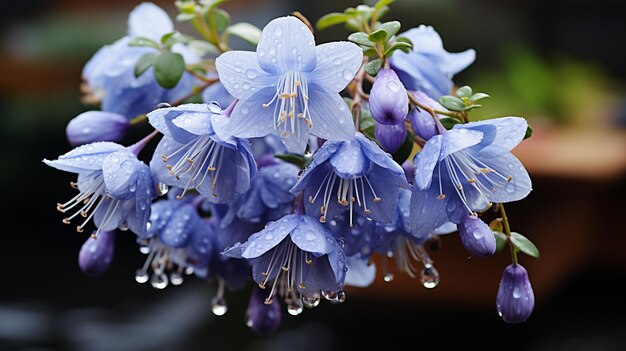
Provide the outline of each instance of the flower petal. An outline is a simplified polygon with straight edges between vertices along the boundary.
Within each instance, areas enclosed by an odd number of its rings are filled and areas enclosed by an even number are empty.
[[[363,176],[369,169],[371,163],[365,156],[361,149],[360,143],[356,139],[344,142],[343,142],[336,153],[334,153],[330,159],[330,162],[336,174],[342,178],[351,179]]]
[[[309,72],[315,68],[316,60],[315,41],[312,33],[304,23],[295,17],[289,16],[274,19],[263,28],[261,38],[257,46],[257,53],[258,63],[264,70],[275,74],[285,72],[291,70]]]
[[[136,190],[136,185],[138,174],[138,168],[141,163],[134,154],[127,150],[122,150],[110,154],[103,160],[102,167],[106,193],[110,196],[119,200],[126,200],[130,198]]]
[[[455,129],[469,129],[479,131],[483,133],[483,140],[478,147],[485,147],[491,145],[496,145],[509,151],[518,145],[524,138],[528,125],[527,121],[523,118],[519,117],[502,117],[482,121],[472,122],[465,124],[458,124],[453,127]]]
[[[176,126],[188,132],[198,136],[203,135],[212,134],[213,132],[211,121],[213,114],[207,110],[205,112],[197,113],[184,113],[173,119],[172,118],[172,123]]]
[[[439,189],[432,185],[428,190],[421,190],[417,187],[413,187],[411,198],[411,221],[412,235],[421,243],[427,240],[433,232],[444,224],[448,222],[448,217],[446,209],[448,201],[455,201],[447,197],[443,199],[438,199]]]
[[[272,73],[268,73],[259,66],[256,53],[245,51],[230,51],[222,54],[216,59],[216,66],[221,83],[232,96],[238,99],[245,100],[250,99],[254,94],[262,89],[270,87],[275,87],[278,81],[278,77]]]
[[[368,260],[362,258],[357,255],[352,256],[348,256],[346,261],[348,269],[346,273],[345,281],[345,285],[348,285],[358,287],[366,287],[372,284],[375,278],[376,274],[376,266],[372,263],[368,263]]]
[[[312,134],[323,139],[334,141],[345,141],[354,138],[355,129],[351,114],[347,105],[341,96],[335,93],[329,94],[313,85],[309,84],[310,93],[308,105],[312,124],[311,133]]]
[[[497,148],[492,146],[487,149],[482,149],[479,155],[473,155],[490,168],[496,171],[500,176],[496,175],[494,171],[483,176],[488,177],[496,184],[501,185],[494,187],[489,197],[490,201],[498,203],[503,203],[521,200],[527,196],[532,189],[532,183],[528,173],[521,162],[512,154],[503,150],[497,150]],[[501,179],[502,176],[508,179]]]
[[[247,138],[262,137],[275,131],[274,124],[274,110],[270,108],[264,108],[262,105],[270,101],[275,93],[275,88],[265,88],[257,93],[247,100],[240,100],[235,107],[233,111],[226,129],[230,133],[234,136],[242,138]]]
[[[266,227],[259,232],[252,235],[245,244],[246,248],[242,252],[241,257],[249,259],[258,257],[269,251],[270,249],[274,248],[301,223],[301,215],[288,215],[279,220],[268,223]]]
[[[312,162],[306,168],[296,184],[291,190],[292,193],[296,193],[303,190],[304,188],[309,186],[309,182],[315,181],[313,174],[316,174],[320,167],[324,166],[324,171],[319,173],[324,177],[330,170],[330,166],[324,164],[338,149],[342,143],[340,142],[333,142],[327,141],[314,153]],[[317,183],[321,182],[322,178],[318,178]]]
[[[477,130],[465,129],[453,129],[442,135],[443,137],[441,151],[439,158],[440,161],[451,154],[478,144],[483,139],[483,133]]]
[[[328,93],[337,93],[343,90],[354,77],[361,65],[363,57],[362,50],[356,45],[350,42],[341,41],[322,44],[316,47],[317,64],[314,70],[307,75],[308,82],[318,86]]]
[[[284,129],[282,126],[276,131],[281,137],[282,142],[288,152],[293,153],[304,154],[307,145],[309,141],[309,137],[310,129],[303,118],[293,118],[293,127],[289,120],[284,125]]]
[[[396,185],[401,187],[408,188],[409,186],[405,176],[404,171],[401,166],[394,161],[389,154],[386,153],[381,149],[372,141],[368,139],[360,133],[356,133],[356,137],[361,145],[363,151],[368,158],[376,164],[385,169],[386,169],[393,175],[391,181]]]
[[[355,211],[363,215],[383,224],[391,222],[393,218],[394,211],[402,185],[407,183],[403,175],[398,177],[390,171],[384,168],[375,166],[367,177],[375,192],[374,194],[366,181],[363,187],[364,191],[361,200],[367,202],[367,208],[372,212],[367,215],[364,211],[364,207],[355,206]],[[371,200],[375,198],[381,199],[377,202]],[[401,176],[402,181],[398,180]]]
[[[173,248],[179,248],[186,247],[189,243],[193,226],[192,221],[197,218],[196,211],[193,206],[188,204],[182,206],[177,210],[172,218],[168,221],[166,225],[159,233],[159,239],[166,245]]]
[[[185,104],[176,107],[162,108],[157,109],[147,114],[149,122],[153,127],[164,135],[172,137],[177,141],[181,143],[186,143],[197,137],[196,135],[189,132],[175,124],[173,120],[181,116],[186,116],[185,121],[189,123],[183,123],[182,119],[178,123],[183,126],[189,124],[198,119],[202,120],[205,115],[210,115],[211,113],[208,108],[209,105],[205,104]],[[205,135],[213,132],[211,128]],[[209,123],[209,129],[211,127]]]
[[[299,215],[301,223],[291,232],[291,239],[300,249],[311,253],[318,257],[324,254],[330,253],[335,247],[335,240],[330,232],[321,224],[317,220],[310,216],[304,215]]]
[[[163,35],[174,31],[173,23],[165,11],[153,3],[144,2],[133,9],[129,15],[128,22],[128,33],[130,36],[137,37],[141,36],[149,38],[155,41],[159,42]]]
[[[436,135],[429,139],[420,152],[414,157],[414,163],[416,167],[415,174],[415,185],[421,190],[425,190],[429,188],[431,184],[434,170],[438,162],[442,147],[443,136],[439,135]]]
[[[103,159],[111,153],[125,149],[125,147],[116,143],[110,142],[97,142],[77,147],[65,154],[60,156],[57,160],[50,160],[44,159],[43,162],[47,165],[60,170],[69,172],[78,173],[88,171],[101,171]]]

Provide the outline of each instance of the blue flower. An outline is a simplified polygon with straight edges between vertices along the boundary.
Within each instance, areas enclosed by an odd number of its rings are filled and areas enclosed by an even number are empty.
[[[280,327],[282,319],[282,313],[280,309],[280,303],[264,304],[265,297],[262,289],[258,288],[253,288],[251,294],[247,310],[246,311],[246,322],[247,326],[257,333],[265,335],[273,334]]]
[[[404,124],[404,119],[408,112],[409,101],[406,90],[399,79],[396,73],[390,69],[382,69],[377,75],[372,87],[369,100],[369,109],[373,118],[380,124],[391,125]]]
[[[527,127],[526,120],[518,117],[506,117],[488,120],[455,125],[452,129],[429,139],[414,160],[416,166],[415,179],[411,201],[412,233],[421,240],[426,240],[431,232],[446,222],[460,223],[469,216],[476,217],[476,212],[481,212],[487,209],[494,203],[502,203],[520,200],[527,196],[531,190],[531,181],[527,172],[518,159],[509,152],[524,138]]]
[[[76,146],[99,141],[108,141],[119,142],[125,135],[130,126],[129,120],[120,114],[100,111],[88,111],[78,115],[70,121],[66,127],[66,135],[68,140],[72,146]]]
[[[86,240],[80,250],[78,259],[80,269],[86,274],[90,276],[98,276],[107,271],[112,262],[114,250],[115,236],[114,232],[101,231],[97,236],[98,237],[91,236]]]
[[[526,269],[522,266],[518,264],[511,264],[505,268],[500,284],[497,295],[496,302],[497,311],[503,320],[508,323],[517,323],[526,321],[530,316],[534,308],[535,299],[533,290]]]
[[[74,211],[74,213],[62,221],[68,225],[72,219],[80,216],[85,218],[83,222],[77,226],[77,231],[82,232],[84,227],[92,218],[99,231],[111,231],[117,228],[125,230],[130,228],[136,234],[144,234],[150,213],[150,203],[155,196],[155,192],[150,171],[147,165],[137,159],[133,145],[128,148],[112,142],[97,142],[78,147],[61,156],[56,160],[43,160],[47,165],[60,170],[78,174],[78,183],[72,183],[73,187],[79,190],[79,194],[65,203],[57,205],[57,209],[63,213]]]
[[[449,53],[444,49],[441,37],[431,26],[421,25],[417,28],[413,28],[398,35],[411,39],[414,48],[408,53],[397,51],[389,59],[390,66],[398,75],[407,90],[421,90],[434,99],[449,94],[453,85],[452,80],[453,75],[458,73],[471,64],[475,58],[475,51],[470,49],[460,53]]]
[[[376,139],[379,143],[382,149],[388,152],[392,153],[397,151],[403,143],[407,135],[406,125],[403,120],[400,124],[382,124],[375,121],[375,128],[374,132]]]
[[[136,271],[136,281],[143,284],[149,280],[154,288],[162,289],[171,283],[173,285],[179,285],[183,283],[183,275],[193,273],[201,277],[207,277],[210,263],[214,250],[214,230],[212,226],[199,216],[196,208],[198,201],[191,198],[181,201],[171,199],[157,201],[152,206],[149,229],[143,234],[139,236],[139,241],[144,245],[142,251],[148,255],[144,265]]]
[[[412,128],[415,134],[425,140],[429,139],[433,136],[437,134],[437,128],[434,120],[430,113],[423,109],[414,108],[408,113],[407,117],[411,123]],[[447,111],[447,109],[421,91],[411,92],[412,96],[419,102],[435,110],[442,111]]]
[[[311,307],[319,303],[322,292],[332,292],[336,293],[341,292],[346,272],[346,266],[344,253],[337,241],[325,227],[310,216],[299,214],[292,214],[270,223],[261,231],[253,235],[243,244],[238,243],[223,253],[229,257],[244,258],[251,261],[253,268],[253,278],[262,289],[271,289],[266,299],[266,303],[271,304],[276,294],[289,301],[298,299],[302,295],[302,302]]]
[[[158,53],[157,49],[149,47],[132,47],[128,45],[133,38],[144,37],[160,42],[162,35],[175,31],[173,25],[167,14],[159,7],[151,3],[141,3],[130,13],[128,23],[128,35],[111,44],[100,49],[89,61],[84,68],[82,74],[86,84],[83,88],[87,94],[84,102],[91,103],[101,103],[102,111],[118,113],[130,119],[138,115],[146,113],[153,109],[158,103],[165,101],[174,101],[186,96],[196,83],[197,79],[188,73],[184,74],[177,86],[170,90],[165,89],[159,86],[155,79],[151,68],[136,78],[134,74],[134,67],[140,57],[148,53]],[[172,46],[173,51],[182,54],[187,64],[198,62],[200,58],[181,43]]]
[[[280,135],[289,151],[303,153],[306,147],[309,133],[327,140],[348,140],[354,135],[354,126],[350,112],[346,104],[338,93],[352,80],[362,61],[362,50],[354,44],[347,42],[335,42],[323,44],[316,47],[313,35],[301,21],[294,17],[283,17],[271,21],[263,30],[256,52],[234,51],[226,52],[216,59],[216,65],[220,79],[230,94],[240,100],[233,113],[229,127],[233,135],[246,138],[259,137],[275,132]]]
[[[246,193],[256,174],[256,167],[248,140],[233,137],[225,131],[224,126],[228,120],[227,114],[218,105],[214,104],[188,104],[175,107],[158,109],[148,114],[149,122],[164,135],[155,151],[150,167],[161,182],[187,190],[195,189],[212,202],[223,203],[233,200],[236,195]]]
[[[298,182],[293,188],[292,192],[304,191],[307,214],[314,216],[319,216],[321,223],[346,211],[351,215],[356,212],[380,222],[386,223],[392,220],[393,211],[401,188],[408,188],[403,169],[387,154],[379,148],[376,144],[357,132],[355,138],[349,141],[341,142],[327,142],[314,154],[313,159]]]

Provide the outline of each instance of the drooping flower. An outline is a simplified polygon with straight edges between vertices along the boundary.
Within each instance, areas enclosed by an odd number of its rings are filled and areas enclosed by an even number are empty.
[[[253,235],[243,244],[238,243],[224,252],[227,256],[246,259],[250,261],[253,267],[253,278],[261,288],[270,290],[264,302],[270,304],[276,296],[282,297],[289,306],[302,299],[303,304],[311,308],[318,304],[323,292],[332,292],[336,293],[341,292],[346,272],[346,266],[344,253],[338,242],[326,228],[315,219],[307,215],[297,213],[286,216],[279,220],[268,223],[264,229]]]
[[[429,96],[435,99],[450,93],[452,86],[452,77],[470,65],[475,60],[475,51],[470,49],[460,53],[449,53],[444,49],[442,39],[432,26],[421,25],[417,28],[413,28],[398,35],[411,39],[414,48],[408,53],[397,51],[389,59],[390,66],[398,75],[403,84],[408,90],[423,91]]]
[[[374,82],[370,93],[369,104],[369,109],[373,118],[380,124],[389,125],[394,125],[403,124],[408,112],[408,105],[409,101],[406,90],[399,79],[396,73],[390,69],[381,69],[377,75]]]
[[[268,304],[264,303],[265,297],[263,290],[259,288],[255,287],[252,290],[247,310],[246,311],[246,322],[247,326],[257,333],[265,335],[270,335],[277,331],[281,324],[282,318],[282,313],[279,302]]]
[[[526,269],[519,264],[511,264],[505,268],[500,284],[497,295],[496,302],[497,311],[503,320],[508,323],[517,323],[526,321],[531,314],[534,308],[535,299],[533,290]]]
[[[100,49],[86,64],[82,73],[85,84],[83,88],[87,94],[84,100],[88,103],[100,103],[103,111],[121,114],[130,119],[138,115],[146,113],[153,109],[158,103],[165,101],[174,101],[186,96],[198,80],[189,73],[184,73],[177,86],[172,89],[165,89],[158,85],[150,68],[139,77],[134,76],[134,66],[141,56],[148,53],[158,53],[157,49],[149,47],[128,46],[129,42],[135,37],[145,37],[159,43],[163,35],[174,31],[173,24],[166,12],[152,3],[145,2],[135,7],[128,17],[128,35],[111,44]],[[182,54],[187,64],[199,62],[200,58],[183,44],[177,43],[172,47],[172,51]]]
[[[80,269],[86,274],[90,276],[99,276],[108,270],[112,262],[114,250],[115,236],[115,232],[101,231],[97,237],[90,236],[83,245],[80,250],[78,260]]]
[[[399,148],[405,140],[407,133],[406,126],[403,120],[400,124],[381,124],[375,121],[375,129],[374,134],[382,149],[388,152],[392,153],[398,150]]]
[[[82,232],[84,228],[92,218],[98,230],[95,235],[102,231],[111,231],[117,228],[124,230],[130,229],[137,234],[144,234],[150,213],[150,204],[155,195],[155,191],[150,171],[147,165],[137,159],[136,154],[139,143],[127,148],[121,145],[111,142],[98,142],[80,146],[61,156],[56,160],[43,160],[47,165],[60,170],[78,174],[78,179],[76,183],[72,183],[72,187],[79,190],[79,194],[63,204],[57,204],[57,210],[63,213],[74,212],[62,221],[67,224],[79,215],[84,218],[83,222],[77,226],[77,231]]]
[[[422,109],[414,108],[408,113],[407,117],[411,123],[412,129],[416,135],[420,137],[424,140],[428,140],[433,136],[437,134],[437,128],[434,120],[430,113]],[[448,111],[445,107],[441,106],[438,102],[432,99],[421,91],[411,92],[414,98],[419,102],[437,111]]]
[[[351,42],[334,42],[315,46],[314,37],[305,24],[296,18],[287,16],[273,20],[264,28],[256,52],[234,51],[226,52],[217,58],[216,65],[221,82],[232,96],[240,100],[233,112],[229,129],[234,136],[246,138],[260,137],[274,132],[281,136],[288,151],[303,153],[309,140],[309,133],[327,140],[347,140],[353,137],[354,127],[349,109],[338,93],[352,80],[362,61],[362,50]]]
[[[69,142],[72,146],[77,146],[94,142],[103,141],[108,141],[119,142],[125,135],[130,125],[129,120],[120,114],[101,111],[88,111],[78,115],[70,121],[66,127],[66,135]]]
[[[256,174],[256,168],[249,142],[244,139],[233,137],[223,128],[228,121],[228,111],[224,111],[215,103],[212,104],[187,104],[176,107],[158,109],[148,114],[149,122],[156,129],[165,135],[158,145],[149,167],[154,171],[161,182],[187,190],[195,189],[212,202],[221,203],[233,200],[236,195],[246,193]]]
[[[506,117],[488,120],[455,125],[452,129],[429,139],[414,160],[416,166],[415,179],[411,201],[412,232],[419,240],[426,240],[431,232],[446,222],[460,223],[469,216],[476,217],[476,212],[484,211],[494,203],[502,203],[520,200],[527,196],[531,190],[531,181],[527,172],[518,159],[510,152],[524,137],[527,127],[526,120],[518,117]]]
[[[391,157],[379,148],[376,144],[357,132],[353,140],[342,142],[326,142],[314,155],[312,161],[292,190],[295,193],[304,190],[307,214],[318,217],[324,222],[346,211],[359,213],[382,223],[386,223],[392,220],[393,211],[401,188],[409,188],[402,169]]]
[[[466,250],[474,257],[484,257],[493,255],[496,251],[496,241],[493,232],[485,222],[469,214],[462,218],[458,227],[460,239]]]

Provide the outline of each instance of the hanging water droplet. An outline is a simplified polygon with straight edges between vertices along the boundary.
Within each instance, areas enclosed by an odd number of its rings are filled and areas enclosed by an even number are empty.
[[[142,244],[139,248],[140,253],[144,254],[148,254],[150,252],[150,248],[147,246],[143,245]]]
[[[217,316],[223,316],[228,310],[227,304],[225,299],[217,296],[216,296],[212,298],[211,303],[211,309],[213,314]]]
[[[140,269],[139,268],[136,272],[135,279],[138,283],[142,284],[147,282],[149,279],[149,277],[147,273]]]
[[[126,231],[128,230],[128,226],[127,223],[124,222],[120,224],[118,228],[122,231]]]
[[[168,283],[169,283],[167,275],[163,273],[154,273],[150,278],[150,282],[153,288],[160,290],[161,290],[167,287]]]
[[[515,286],[513,290],[512,295],[514,299],[518,299],[520,298],[522,294],[522,290],[519,286]]]
[[[313,308],[318,306],[320,302],[320,298],[318,295],[308,296],[304,296],[304,294],[301,298],[303,305],[308,308]]]
[[[183,283],[184,279],[181,273],[176,271],[171,273],[169,278],[172,285],[177,286],[181,285]]]
[[[301,300],[300,299],[296,299],[292,301],[292,302],[288,304],[287,309],[288,313],[293,316],[296,316],[302,313],[303,309],[303,305]]]
[[[329,300],[331,301],[336,299],[337,297],[337,293],[333,291],[321,291],[321,295],[327,300]]]
[[[157,104],[154,109],[155,110],[163,108],[168,108],[172,106],[170,104],[165,102],[160,102],[162,103]]]
[[[430,264],[425,264],[420,274],[420,278],[422,285],[426,288],[430,289],[434,288],[438,285],[440,280],[438,272],[435,267]]]
[[[246,325],[246,326],[252,328],[254,324],[252,318],[248,317],[247,316]]]
[[[194,273],[194,271],[193,267],[189,266],[191,267],[186,267],[184,273],[186,275],[190,275]]]
[[[393,281],[394,277],[393,273],[385,273],[383,277],[383,279],[385,282],[389,282]]]
[[[335,295],[337,295],[335,301],[339,302],[337,303],[341,303],[345,302],[346,298],[346,293],[344,291],[340,291]]]
[[[166,195],[168,193],[169,189],[168,185],[167,185],[163,183],[159,183],[158,186],[159,195]]]

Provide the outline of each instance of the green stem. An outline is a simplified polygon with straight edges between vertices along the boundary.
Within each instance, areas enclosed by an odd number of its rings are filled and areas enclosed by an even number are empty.
[[[510,239],[511,235],[511,232],[510,227],[504,206],[501,202],[499,206],[500,211],[504,228],[504,232],[508,239],[508,243],[511,251],[511,255],[513,263],[517,265],[518,263],[517,250],[512,243]]]

